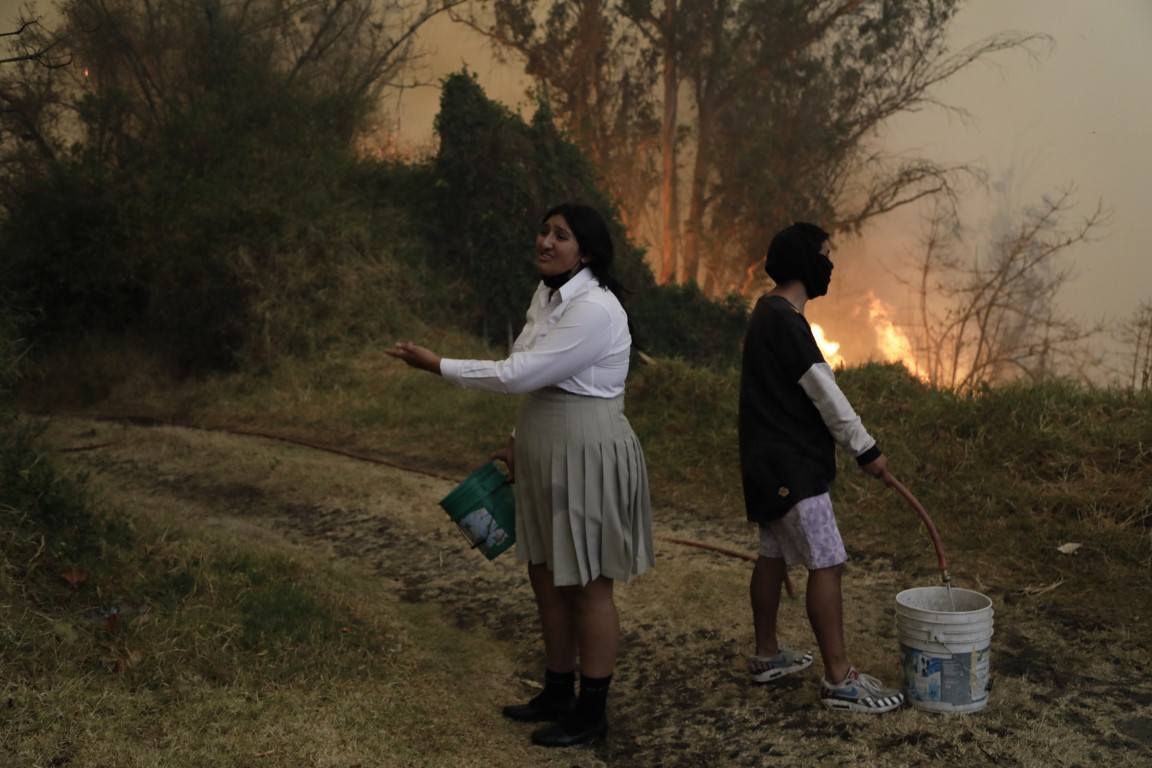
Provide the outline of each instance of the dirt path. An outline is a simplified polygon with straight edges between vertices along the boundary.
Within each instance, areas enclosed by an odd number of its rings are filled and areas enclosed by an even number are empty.
[[[669,539],[688,539],[748,553],[752,531],[741,522],[700,524],[670,509],[657,509],[657,568],[618,591],[624,638],[610,706],[612,735],[602,748],[572,751],[572,765],[653,766],[806,765],[1149,765],[1152,761],[1152,668],[1147,641],[1100,617],[1085,623],[1085,612],[988,589],[997,609],[993,661],[997,684],[988,708],[971,716],[940,716],[911,709],[876,718],[825,713],[817,704],[818,669],[773,687],[753,686],[742,670],[751,635],[746,596],[750,563],[737,557],[671,543]],[[395,583],[399,600],[436,605],[461,628],[489,633],[505,647],[520,679],[536,679],[540,664],[534,611],[524,575],[509,553],[490,563],[467,546],[437,505],[454,481],[283,442],[189,429],[62,419],[54,421],[46,437],[69,466],[89,471],[110,498],[146,515],[152,507],[181,510],[184,519],[257,539],[275,534],[338,559],[355,559]],[[848,642],[857,665],[895,684],[901,663],[893,618],[893,596],[906,587],[931,585],[923,574],[898,570],[890,553],[851,549],[852,564],[845,588]],[[804,618],[802,573],[795,573],[802,595],[784,606],[782,620],[792,645],[809,646],[812,639]]]

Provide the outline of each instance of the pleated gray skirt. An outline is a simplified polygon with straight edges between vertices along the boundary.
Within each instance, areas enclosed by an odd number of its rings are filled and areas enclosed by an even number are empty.
[[[553,387],[522,396],[516,429],[515,450],[516,549],[519,562],[535,564],[546,563],[557,586],[584,585],[601,576],[624,581],[654,565],[652,517],[646,466],[641,446],[624,413],[624,395],[612,399],[575,395]]]

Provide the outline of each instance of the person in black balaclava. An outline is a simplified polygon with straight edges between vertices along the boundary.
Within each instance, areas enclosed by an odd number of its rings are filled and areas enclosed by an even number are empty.
[[[746,663],[752,681],[766,683],[806,669],[813,661],[812,653],[788,649],[777,642],[777,613],[788,566],[801,562],[808,570],[806,610],[824,664],[820,700],[827,709],[879,713],[897,709],[903,702],[903,694],[850,665],[844,641],[841,580],[847,556],[830,501],[829,489],[836,473],[835,445],[851,450],[863,472],[891,484],[888,462],[837,385],[832,370],[823,357],[803,312],[808,300],[827,294],[832,272],[828,233],[816,225],[798,222],[777,233],[769,246],[764,268],[777,285],[758,301],[751,315],[744,342],[739,409],[739,440],[741,471],[747,519],[759,525],[760,548],[750,585],[756,651]]]
[[[767,252],[765,270],[778,286],[790,280],[798,280],[804,285],[808,300],[826,295],[833,269],[833,263],[823,249],[829,239],[829,234],[816,225],[800,222],[783,229],[772,239]]]

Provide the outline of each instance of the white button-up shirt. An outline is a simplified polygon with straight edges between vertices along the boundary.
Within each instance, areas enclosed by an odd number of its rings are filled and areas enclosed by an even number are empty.
[[[500,361],[441,359],[441,374],[445,379],[465,388],[516,394],[524,393],[552,386],[580,395],[609,398],[622,394],[628,371],[631,342],[626,313],[614,294],[602,286],[589,269],[584,268],[554,292],[541,283],[532,298],[524,328],[514,343],[511,356]]]

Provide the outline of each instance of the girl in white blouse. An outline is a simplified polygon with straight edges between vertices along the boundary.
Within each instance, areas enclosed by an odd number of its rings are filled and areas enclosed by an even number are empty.
[[[386,353],[466,388],[524,395],[510,445],[492,455],[505,462],[515,483],[518,561],[526,563],[543,630],[546,669],[544,691],[525,704],[504,707],[505,717],[532,722],[557,721],[533,732],[533,742],[543,746],[567,746],[599,740],[607,733],[606,699],[619,646],[619,620],[613,597],[613,581],[642,573],[653,564],[652,523],[646,467],[641,447],[624,414],[624,392],[632,341],[627,316],[617,296],[618,286],[612,276],[613,242],[607,225],[595,208],[569,202],[547,211],[535,240],[535,256],[541,282],[531,300],[524,327],[507,359],[496,361],[446,359],[412,343],[402,343]],[[579,697],[574,685],[579,661]]]

